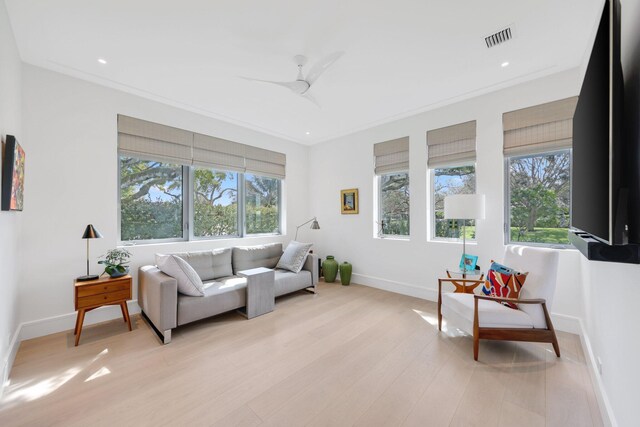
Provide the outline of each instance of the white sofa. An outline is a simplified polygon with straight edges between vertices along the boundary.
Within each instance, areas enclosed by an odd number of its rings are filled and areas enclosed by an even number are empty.
[[[144,316],[152,325],[165,344],[171,342],[171,330],[179,326],[208,317],[246,306],[246,279],[237,275],[238,271],[262,267],[274,269],[283,252],[281,243],[264,245],[227,248],[196,252],[174,253],[191,265],[205,284],[210,283],[202,297],[184,295],[178,292],[176,279],[165,274],[155,266],[149,265],[140,267],[138,279],[138,302]],[[274,288],[276,297],[303,289],[315,291],[318,281],[318,266],[317,257],[313,254],[309,254],[300,273],[277,269],[274,276]]]

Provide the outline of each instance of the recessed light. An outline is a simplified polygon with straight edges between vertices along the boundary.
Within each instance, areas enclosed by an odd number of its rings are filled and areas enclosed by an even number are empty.
[[[310,131],[306,131],[305,133],[306,135],[310,135],[312,133]]]
[[[506,61],[502,63],[501,66],[501,67],[505,68],[505,67],[509,66],[509,62],[507,61]]]
[[[98,61],[101,64],[106,65],[107,63],[107,61],[106,60],[102,58],[98,58],[97,62]]]

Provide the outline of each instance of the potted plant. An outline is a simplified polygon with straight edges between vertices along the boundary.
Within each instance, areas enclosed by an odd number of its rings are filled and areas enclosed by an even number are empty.
[[[124,249],[112,249],[107,251],[106,255],[103,255],[104,259],[97,262],[105,265],[105,273],[109,274],[112,278],[124,276],[129,273],[129,268],[128,264],[131,253]]]

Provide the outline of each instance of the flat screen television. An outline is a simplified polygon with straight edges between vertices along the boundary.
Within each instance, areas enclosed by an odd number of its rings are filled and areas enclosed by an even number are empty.
[[[601,242],[611,245],[628,244],[628,193],[626,179],[625,145],[621,128],[624,100],[624,85],[620,55],[620,3],[616,0],[606,1],[580,93],[573,121],[573,146],[571,224],[573,228],[589,234]]]

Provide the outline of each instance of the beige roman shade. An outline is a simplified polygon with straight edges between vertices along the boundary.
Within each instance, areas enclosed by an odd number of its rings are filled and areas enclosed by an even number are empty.
[[[475,162],[476,156],[476,120],[432,130],[427,132],[428,164],[428,168],[434,168]]]
[[[192,158],[192,150],[193,134],[187,131],[142,120],[118,114],[118,148],[120,153],[134,157],[141,157],[177,164],[191,164]]]
[[[220,170],[254,173],[263,176],[269,176],[284,179],[286,167],[286,154],[272,151],[215,137],[187,131],[118,114],[118,147],[120,154],[136,157],[186,165],[193,165]]]
[[[375,168],[375,174],[377,175],[403,171],[407,171],[409,168],[409,137],[401,138],[374,144]]]
[[[572,148],[573,117],[577,103],[579,97],[573,97],[509,112],[503,114],[504,144],[503,152],[505,156],[514,156],[526,154],[537,154],[545,152]]]

